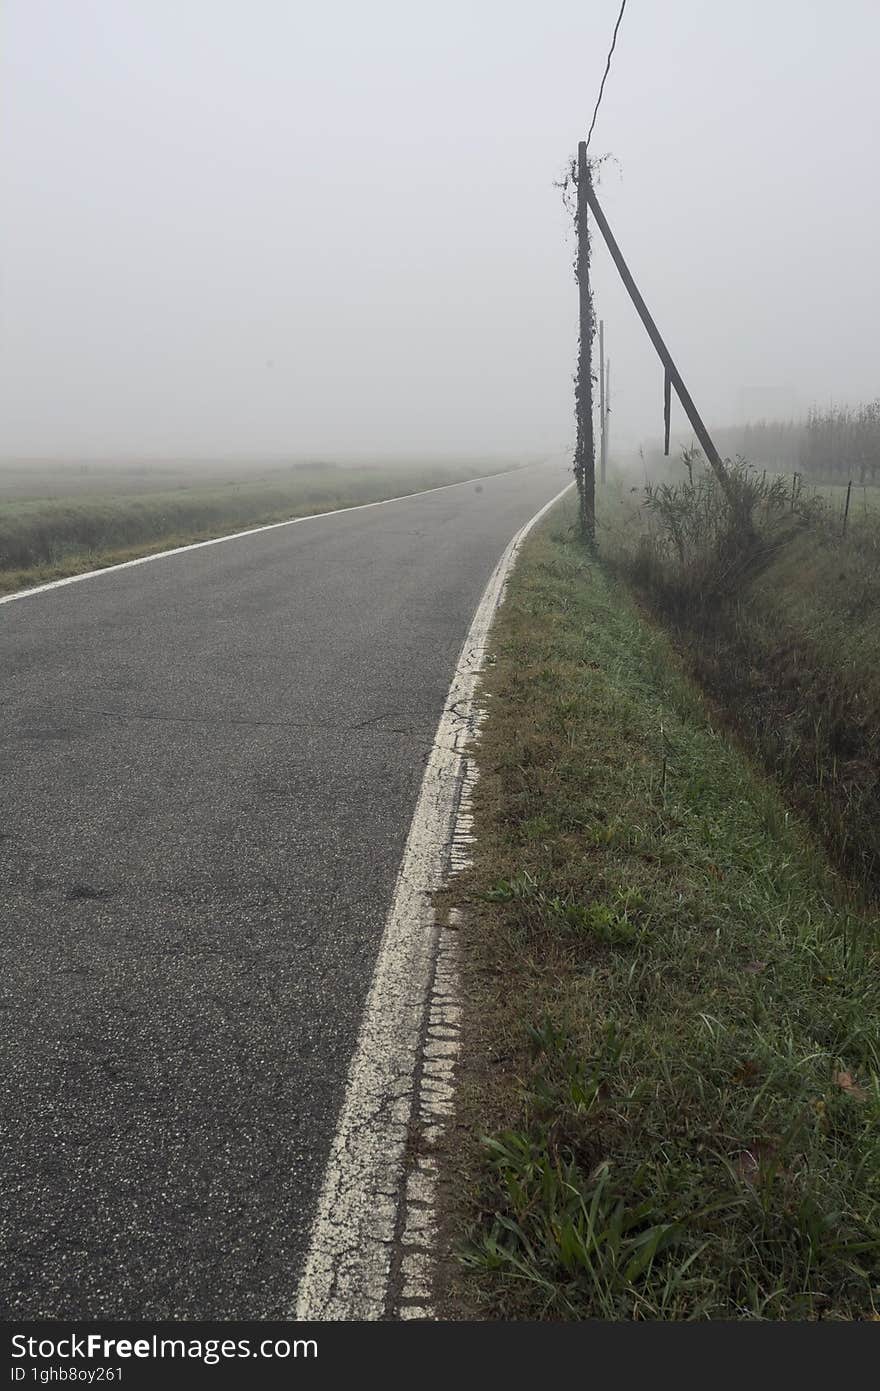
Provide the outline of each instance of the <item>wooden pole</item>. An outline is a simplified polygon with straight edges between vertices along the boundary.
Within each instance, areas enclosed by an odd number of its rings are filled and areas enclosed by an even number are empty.
[[[611,405],[610,369],[611,363],[609,357],[606,361],[605,407],[605,456],[607,461],[610,451],[610,427]]]
[[[592,405],[592,349],[593,321],[590,289],[588,211],[590,192],[590,176],[585,141],[578,144],[577,185],[577,276],[579,291],[579,343],[575,393],[577,433],[575,471],[579,487],[582,532],[591,545],[595,539],[595,454]]]
[[[671,410],[671,379],[668,370],[665,370],[664,375],[664,456],[668,457],[670,448]]]
[[[728,498],[733,501],[734,497],[727,471],[704,423],[701,418],[666,345],[638,289],[598,202],[592,184],[588,181],[586,187],[587,203],[594,216],[629,295],[667,372],[709,463],[716,474]]]
[[[600,394],[600,481],[604,487],[606,480],[606,410],[605,385],[604,324],[604,320],[599,320],[599,338],[600,360],[599,376]]]

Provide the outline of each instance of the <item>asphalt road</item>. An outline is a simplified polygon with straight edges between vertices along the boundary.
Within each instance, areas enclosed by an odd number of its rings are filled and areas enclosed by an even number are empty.
[[[422,774],[460,647],[483,588],[507,540],[567,479],[559,461],[370,509],[317,519],[183,554],[0,605],[0,1317],[278,1318],[291,1310],[360,1018]]]

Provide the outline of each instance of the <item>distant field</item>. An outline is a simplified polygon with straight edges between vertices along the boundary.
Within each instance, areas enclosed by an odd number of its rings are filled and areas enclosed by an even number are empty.
[[[0,593],[9,591],[245,528],[378,500],[521,466],[529,461],[485,457],[361,463],[305,462],[178,461],[86,462],[0,461]]]
[[[524,462],[523,458],[477,455],[452,458],[427,455],[394,459],[376,458],[337,460],[319,457],[288,459],[275,458],[181,459],[80,460],[0,459],[0,508],[13,501],[64,500],[99,495],[118,497],[222,487],[286,486],[293,481],[317,480],[367,474],[402,478],[434,476],[466,477],[500,471]]]
[[[272,463],[245,466],[228,461],[182,461],[98,461],[8,460],[0,461],[0,506],[14,500],[71,498],[94,494],[130,495],[240,481],[245,472],[251,481],[289,474],[291,467]]]

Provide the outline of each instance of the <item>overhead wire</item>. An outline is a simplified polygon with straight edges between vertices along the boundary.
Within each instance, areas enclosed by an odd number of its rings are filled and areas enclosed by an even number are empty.
[[[591,140],[603,95],[606,81],[610,71],[611,63],[617,40],[618,33],[626,6],[627,0],[622,0],[620,9],[614,29],[611,46],[607,58],[606,64],[586,142],[587,149]]]

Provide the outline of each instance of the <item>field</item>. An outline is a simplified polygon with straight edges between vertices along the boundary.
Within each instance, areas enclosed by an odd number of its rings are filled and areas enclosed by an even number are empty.
[[[8,461],[0,464],[0,592],[9,591],[241,529],[386,498],[519,466],[524,460],[478,457],[453,459],[427,458],[390,462],[272,461],[148,461],[94,462]]]

